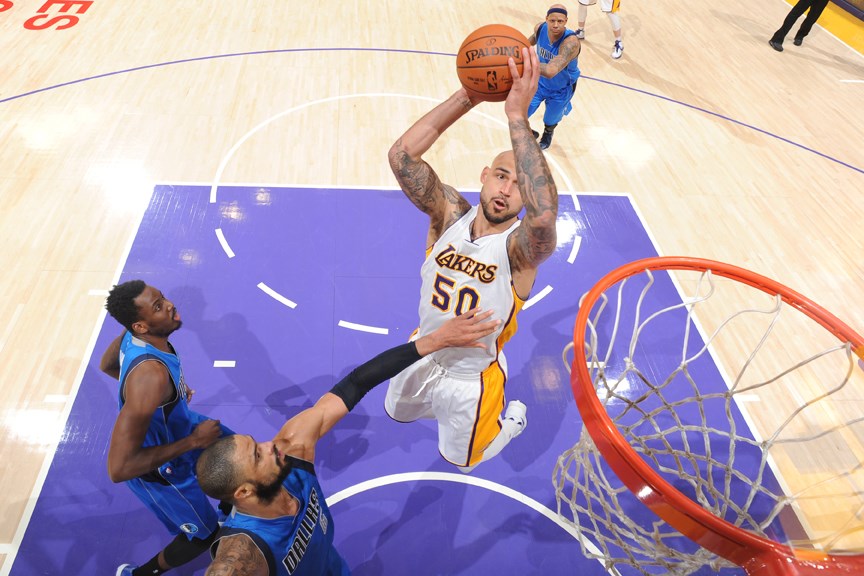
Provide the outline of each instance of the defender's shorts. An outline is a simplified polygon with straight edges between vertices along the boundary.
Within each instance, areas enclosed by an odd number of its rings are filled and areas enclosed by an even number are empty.
[[[165,464],[155,471],[138,478],[127,481],[126,484],[145,506],[152,511],[173,535],[184,534],[189,538],[205,539],[218,529],[218,514],[200,487],[194,475],[191,463],[174,461]]]

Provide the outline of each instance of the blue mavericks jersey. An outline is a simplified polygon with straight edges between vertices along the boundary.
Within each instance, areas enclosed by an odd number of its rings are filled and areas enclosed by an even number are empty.
[[[207,418],[189,409],[187,401],[188,397],[179,358],[176,353],[165,353],[127,332],[123,337],[120,348],[120,357],[121,371],[120,375],[119,404],[121,409],[125,401],[125,386],[128,375],[144,361],[158,361],[168,370],[174,389],[174,393],[171,399],[156,410],[153,415],[142,446],[146,447],[169,444],[190,435],[196,426]],[[169,474],[183,472],[192,473],[200,450],[192,450],[159,467],[161,472],[167,470]],[[174,352],[173,346],[169,345]]]
[[[550,94],[569,88],[579,79],[578,57],[570,61],[566,68],[552,78],[540,77],[539,88],[543,93]],[[576,33],[566,28],[563,35],[554,44],[550,43],[548,33],[548,24],[544,22],[539,28],[536,35],[536,49],[540,63],[547,63],[559,54],[560,47],[565,38]]]
[[[277,518],[261,518],[240,513],[235,509],[223,525],[218,538],[211,547],[211,555],[214,556],[220,540],[238,534],[244,534],[250,537],[267,560],[270,576],[348,576],[350,571],[344,561],[333,546],[334,532],[333,520],[311,463],[287,456],[292,465],[292,469],[282,486],[300,503],[297,516],[284,516]]]

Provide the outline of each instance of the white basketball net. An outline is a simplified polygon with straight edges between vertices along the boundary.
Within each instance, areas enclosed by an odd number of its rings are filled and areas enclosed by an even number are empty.
[[[712,513],[741,528],[794,547],[818,549],[832,554],[861,553],[864,546],[864,382],[851,347],[776,295],[770,295],[742,283],[707,272],[656,272],[645,271],[611,286],[591,309],[584,349],[592,382],[612,421],[636,453],[673,486]],[[617,479],[583,426],[578,442],[559,457],[553,476],[559,515],[580,533],[584,554],[602,560],[611,572],[621,574],[690,574],[707,565],[713,573],[731,564],[696,545],[654,515]]]

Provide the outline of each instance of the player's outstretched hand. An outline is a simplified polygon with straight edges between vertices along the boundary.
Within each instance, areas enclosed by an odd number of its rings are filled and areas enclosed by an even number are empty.
[[[448,320],[434,332],[420,339],[416,343],[419,354],[424,355],[447,347],[463,347],[486,348],[486,345],[478,341],[495,331],[500,326],[501,320],[489,320],[494,310],[483,311],[479,308],[474,308]]]
[[[523,70],[520,76],[513,58],[508,58],[508,65],[514,82],[505,101],[505,113],[509,119],[521,117],[527,117],[528,108],[538,86],[540,74],[539,60],[534,46],[527,48],[522,48],[523,58]]]

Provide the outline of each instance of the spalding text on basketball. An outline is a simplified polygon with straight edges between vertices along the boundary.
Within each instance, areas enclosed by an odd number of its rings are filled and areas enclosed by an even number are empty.
[[[521,45],[515,44],[511,46],[493,46],[485,48],[473,49],[465,51],[466,60],[465,64],[468,64],[478,59],[493,56],[500,56],[513,57],[516,62],[521,61]]]

